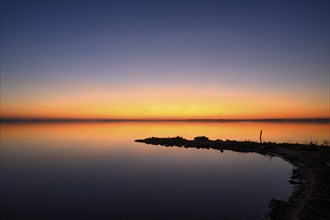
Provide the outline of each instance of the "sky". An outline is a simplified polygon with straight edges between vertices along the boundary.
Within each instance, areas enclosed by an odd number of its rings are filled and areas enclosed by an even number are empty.
[[[131,119],[187,119],[208,118],[212,119],[241,118],[303,118],[330,117],[329,58],[329,1],[166,1],[1,1],[1,118],[92,118]]]

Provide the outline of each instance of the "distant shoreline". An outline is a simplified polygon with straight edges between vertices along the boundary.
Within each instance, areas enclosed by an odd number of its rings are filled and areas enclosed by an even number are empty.
[[[199,123],[215,123],[238,122],[254,122],[277,123],[330,123],[330,118],[296,118],[290,119],[282,118],[284,119],[279,118],[259,119],[90,119],[68,118],[56,118],[52,119],[44,118],[1,118],[0,123],[72,123],[103,122],[107,123],[116,122],[176,122]]]

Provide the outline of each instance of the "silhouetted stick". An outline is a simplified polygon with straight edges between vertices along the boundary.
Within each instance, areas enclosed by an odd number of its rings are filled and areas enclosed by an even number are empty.
[[[260,130],[260,143],[262,143],[262,130]]]

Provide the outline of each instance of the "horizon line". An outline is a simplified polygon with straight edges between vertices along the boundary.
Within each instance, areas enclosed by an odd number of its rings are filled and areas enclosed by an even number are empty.
[[[23,117],[4,117],[0,118],[0,122],[59,122],[322,122],[326,122],[330,123],[330,117],[326,118],[326,117],[302,118],[227,118],[229,119],[221,118],[216,119],[212,118],[196,118],[176,119],[166,118],[162,119],[148,118],[143,119],[141,118],[117,118],[119,119],[113,118],[34,118],[36,117],[31,118]]]

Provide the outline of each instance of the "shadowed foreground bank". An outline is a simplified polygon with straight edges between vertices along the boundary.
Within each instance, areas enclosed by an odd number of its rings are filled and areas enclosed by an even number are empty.
[[[272,219],[280,220],[295,219],[305,220],[310,219],[330,219],[330,148],[327,146],[295,144],[289,144],[285,143],[279,144],[270,142],[266,143],[261,143],[245,141],[241,142],[229,140],[224,141],[220,140],[210,140],[206,137],[197,137],[193,140],[187,140],[181,137],[163,138],[152,137],[135,141],[153,145],[159,145],[169,147],[175,146],[177,147],[211,149],[221,150],[219,151],[228,150],[239,152],[253,152],[264,155],[273,156],[278,156],[294,165],[291,178],[290,183],[294,185],[294,190],[287,201],[278,200],[272,199],[269,204],[270,210],[267,215]]]

